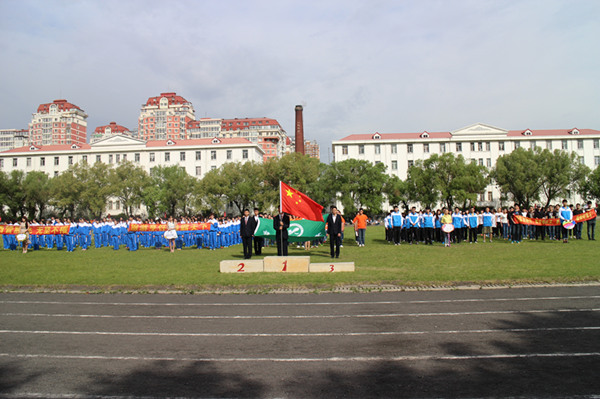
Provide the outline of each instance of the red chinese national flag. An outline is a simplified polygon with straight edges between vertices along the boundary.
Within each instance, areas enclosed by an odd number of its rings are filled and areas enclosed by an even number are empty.
[[[282,182],[280,182],[280,197],[281,211],[288,213],[294,216],[301,217],[308,220],[317,221],[323,221],[322,213],[323,207],[304,194]]]

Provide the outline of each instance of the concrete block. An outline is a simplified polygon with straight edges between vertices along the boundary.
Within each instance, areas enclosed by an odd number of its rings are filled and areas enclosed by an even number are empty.
[[[224,260],[220,262],[220,273],[243,273],[264,272],[264,265],[262,259],[250,260],[245,259],[243,260]]]
[[[309,267],[309,272],[355,272],[355,267],[354,262],[330,262],[328,263],[311,263]]]
[[[309,271],[310,257],[308,256],[268,256],[264,258],[264,272],[282,272],[301,273],[305,273]]]

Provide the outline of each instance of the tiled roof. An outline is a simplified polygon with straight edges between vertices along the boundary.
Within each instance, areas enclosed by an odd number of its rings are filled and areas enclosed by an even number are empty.
[[[193,146],[206,145],[224,145],[247,144],[252,144],[252,142],[244,138],[217,138],[218,142],[213,142],[214,138],[202,138],[200,139],[170,140],[154,140],[146,142],[146,147],[166,147],[170,146],[175,147]]]
[[[123,126],[116,124],[116,122],[110,122],[109,125],[100,126],[95,129],[94,133],[99,134],[104,134],[106,127],[110,127],[112,134],[122,133],[127,132],[130,130]]]
[[[92,147],[88,144],[61,144],[59,145],[48,145],[42,146],[34,145],[30,145],[16,148],[2,152],[3,154],[8,153],[18,153],[41,152],[56,152],[73,151],[88,150]],[[75,146],[76,148],[72,147]]]
[[[162,93],[158,96],[148,98],[147,103],[146,101],[146,106],[154,105],[155,106],[159,106],[161,97],[167,97],[169,105],[180,104],[185,104],[189,102],[181,96],[180,96],[173,92],[169,92],[167,93]]]
[[[76,109],[81,110],[79,107],[71,103],[64,99],[60,99],[58,100],[54,100],[52,103],[40,104],[37,110],[38,113],[48,113],[51,105],[56,104],[59,111],[64,112],[72,109]]]

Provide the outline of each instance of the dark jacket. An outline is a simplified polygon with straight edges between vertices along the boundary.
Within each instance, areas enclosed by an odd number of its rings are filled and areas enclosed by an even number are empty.
[[[336,215],[336,219],[334,223],[333,219],[333,215],[331,214],[330,213],[327,219],[327,233],[333,236],[338,236],[336,235],[342,232],[342,217],[340,214]]]
[[[254,234],[257,224],[255,219],[252,215],[248,217],[248,222],[246,223],[244,215],[241,220],[240,227],[240,236],[243,237],[252,237]]]
[[[290,219],[288,215],[284,213],[285,214],[280,214],[274,217],[273,222],[273,227],[276,231],[276,235],[279,236],[281,233],[281,238],[283,239],[287,239],[288,237],[288,229],[290,225]],[[281,221],[283,221],[283,228],[281,231],[279,230]]]

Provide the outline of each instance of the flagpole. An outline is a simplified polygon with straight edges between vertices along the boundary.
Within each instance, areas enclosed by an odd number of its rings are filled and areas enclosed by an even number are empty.
[[[280,232],[280,238],[278,244],[278,253],[283,253],[282,247],[283,233],[282,229],[281,228],[283,218],[282,211],[282,183],[281,180],[279,185],[280,197],[279,214],[280,220],[280,224],[278,228]]]

